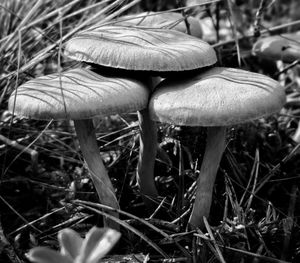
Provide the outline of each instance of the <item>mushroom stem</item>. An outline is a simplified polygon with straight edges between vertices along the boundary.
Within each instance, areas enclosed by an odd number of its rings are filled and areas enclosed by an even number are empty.
[[[189,219],[189,226],[193,229],[198,228],[196,227],[203,228],[204,226],[203,216],[208,217],[209,215],[212,199],[213,189],[216,176],[223,153],[225,149],[226,133],[226,127],[208,127],[207,132],[207,138],[206,147],[203,160],[201,167],[200,174],[197,180],[197,187],[194,205],[191,215]]]
[[[117,209],[119,209],[118,199],[116,198],[114,189],[100,155],[99,150],[96,139],[94,126],[92,119],[87,119],[85,120],[74,120],[75,128],[83,156],[90,172],[92,180],[96,189],[99,199],[100,203],[111,207]],[[104,223],[105,225],[115,229],[119,229],[119,225],[115,222],[104,218]],[[118,212],[108,212],[112,215],[118,218]]]
[[[138,112],[138,116],[140,128],[140,142],[139,157],[137,171],[137,182],[140,188],[141,193],[144,201],[147,207],[151,209],[154,205],[153,198],[157,198],[158,194],[155,184],[154,177],[154,165],[156,157],[157,149],[157,126],[155,122],[150,119],[149,111],[148,107]]]

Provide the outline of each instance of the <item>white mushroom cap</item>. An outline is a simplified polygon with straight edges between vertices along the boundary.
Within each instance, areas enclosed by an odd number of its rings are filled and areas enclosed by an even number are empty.
[[[98,64],[103,66],[129,70],[149,71],[158,72],[168,72],[192,70],[212,65],[217,61],[216,55],[214,49],[207,43],[199,39],[174,30],[160,29],[150,29],[136,27],[116,26],[103,26],[80,32],[67,42],[65,46],[65,54],[72,59]]]
[[[259,39],[253,46],[252,51],[255,55],[261,57],[273,60],[281,60],[286,63],[290,63],[300,58],[300,39],[299,35],[295,34],[287,34],[282,36],[271,36]]]
[[[35,119],[88,119],[97,116],[105,116],[120,113],[133,112],[145,108],[148,102],[149,92],[145,85],[139,81],[123,78],[111,78],[102,76],[87,69],[77,68],[61,73],[61,77],[57,74],[43,76],[29,81],[18,87],[17,91],[13,92],[9,99],[8,108],[16,114]]]
[[[151,118],[157,121],[179,125],[196,126],[225,126],[240,123],[265,116],[278,111],[282,108],[285,102],[285,96],[284,89],[280,86],[278,82],[266,76],[260,74],[238,69],[230,68],[215,67],[193,77],[188,80],[184,79],[167,79],[158,85],[150,100],[149,107]]]
[[[187,33],[186,24],[185,26],[184,18],[181,13],[169,12],[160,13],[156,12],[144,12],[137,14],[124,16],[119,18],[120,22],[117,21],[115,25],[130,25],[146,27],[153,28],[159,28],[170,29],[178,31],[183,33]],[[189,16],[187,19],[189,26],[190,32],[192,36],[200,38],[202,37],[202,28],[199,20],[193,17]]]

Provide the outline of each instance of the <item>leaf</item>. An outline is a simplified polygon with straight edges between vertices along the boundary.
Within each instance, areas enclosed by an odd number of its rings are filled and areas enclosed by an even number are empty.
[[[68,257],[63,255],[56,251],[46,247],[37,247],[30,250],[27,256],[30,261],[38,263],[72,263],[72,260]]]
[[[115,244],[118,240],[120,237],[120,233],[115,230],[106,228],[101,228],[93,227],[87,234],[82,246],[79,257],[78,262],[83,263],[97,263],[99,259],[100,259],[106,255]]]
[[[58,239],[61,247],[61,254],[64,255],[68,256],[74,260],[79,254],[81,246],[82,246],[83,240],[76,231],[73,230],[69,228],[68,228],[61,230],[58,235]]]

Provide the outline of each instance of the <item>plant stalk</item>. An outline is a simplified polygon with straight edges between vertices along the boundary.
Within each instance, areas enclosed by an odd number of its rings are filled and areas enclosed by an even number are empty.
[[[142,197],[147,207],[151,209],[154,208],[153,198],[157,198],[158,194],[155,184],[154,177],[154,166],[156,157],[157,149],[157,126],[155,122],[151,120],[149,115],[149,111],[147,108],[138,112],[138,116],[140,128],[140,136],[139,143],[140,141],[139,157],[137,171],[137,182],[139,186]]]
[[[118,201],[116,197],[114,188],[111,182],[107,172],[100,155],[99,150],[96,139],[95,131],[92,119],[88,119],[86,120],[74,120],[75,128],[83,156],[90,172],[91,176],[93,182],[99,198],[100,203],[116,209],[119,209]],[[108,219],[104,219],[104,225],[108,226],[117,230],[119,229],[119,225],[113,221]],[[111,215],[118,218],[118,212],[110,212]]]
[[[203,218],[205,215],[206,219],[209,215],[212,199],[213,190],[216,176],[223,153],[225,149],[226,131],[226,127],[208,127],[207,132],[207,140],[206,147],[203,160],[200,171],[200,174],[197,180],[197,187],[195,199],[194,204],[191,215],[189,221],[189,226],[191,229],[200,228],[204,228],[204,223]]]

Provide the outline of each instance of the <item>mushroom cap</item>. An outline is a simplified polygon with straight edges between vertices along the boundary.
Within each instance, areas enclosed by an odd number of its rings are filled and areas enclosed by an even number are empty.
[[[183,33],[187,33],[187,29],[185,23],[184,18],[181,13],[170,12],[166,12],[162,13],[158,12],[144,12],[137,14],[124,16],[119,18],[115,25],[129,25],[145,27],[156,28],[162,28],[175,30]],[[193,17],[189,16],[187,19],[189,26],[190,32],[192,36],[200,38],[202,37],[202,28],[199,20]]]
[[[119,26],[100,26],[79,33],[69,40],[65,46],[65,54],[72,59],[98,64],[102,66],[128,70],[133,70],[159,72],[171,72],[193,70],[214,64],[217,60],[214,49],[207,43],[199,39],[174,30]]]
[[[124,78],[110,78],[102,76],[87,69],[77,68],[61,73],[60,78],[58,73],[36,78],[25,83],[12,93],[8,102],[8,108],[16,114],[27,117],[44,120],[51,119],[88,119],[97,116],[105,116],[120,113],[133,112],[144,108],[148,105],[149,91],[143,83],[138,81]]]
[[[150,115],[153,120],[177,125],[198,126],[225,126],[240,123],[265,116],[280,110],[285,102],[285,95],[284,90],[277,81],[260,74],[238,69],[230,68],[215,67],[195,76],[189,80],[179,79],[167,79],[160,83],[152,95],[149,104]]]
[[[297,34],[288,34],[280,36],[272,36],[259,39],[253,46],[252,52],[257,56],[273,60],[281,60],[286,63],[291,63],[296,60],[300,58],[300,36]]]

